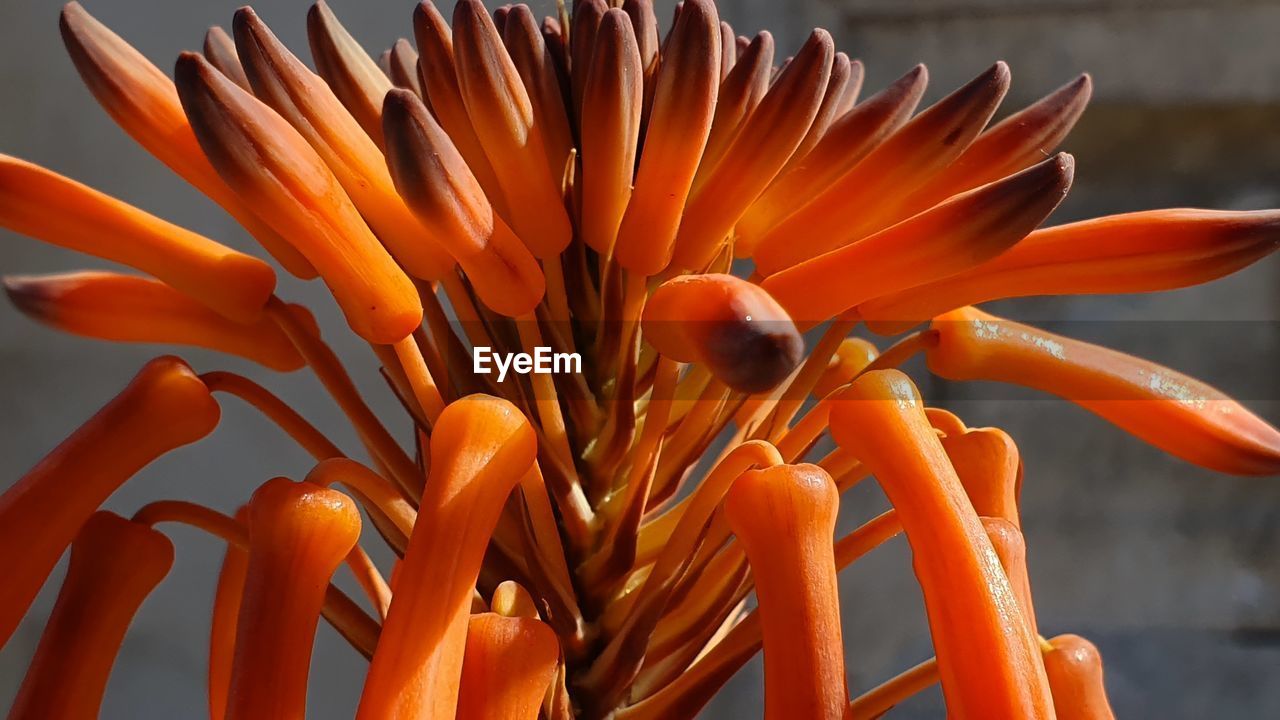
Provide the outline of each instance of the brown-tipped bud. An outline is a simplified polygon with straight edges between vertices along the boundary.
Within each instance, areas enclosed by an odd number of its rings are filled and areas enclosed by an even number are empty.
[[[455,58],[459,88],[472,125],[495,171],[506,202],[511,226],[536,257],[553,258],[568,246],[573,233],[560,188],[564,167],[549,167],[541,127],[535,124],[529,97],[490,17],[479,0],[460,0],[454,8]]]
[[[991,380],[1039,389],[1074,402],[1137,437],[1191,463],[1222,472],[1243,475],[1272,475],[1280,473],[1280,431],[1214,388],[1168,368],[1129,355],[992,316],[974,308],[965,308],[937,317],[932,325],[939,342],[925,352],[930,371],[950,380]]]
[[[126,632],[139,606],[170,570],[174,557],[173,545],[160,532],[104,511],[89,517],[72,544],[68,570],[34,656],[8,715],[11,720],[44,720],[98,717],[106,683]]]
[[[597,30],[595,48],[583,93],[581,116],[582,190],[582,235],[585,242],[603,256],[610,254],[630,196],[639,135],[643,86],[641,59],[629,17],[622,10],[614,8],[605,13]]]
[[[317,275],[307,259],[252,212],[250,203],[241,200],[221,179],[203,154],[184,114],[172,81],[135,49],[91,16],[75,1],[64,6],[60,19],[62,37],[69,54],[84,82],[104,109],[133,139],[167,166],[221,206],[249,231],[287,271],[305,280]]]
[[[923,593],[948,711],[958,717],[989,718],[1052,718],[1052,707],[1037,640],[1017,610],[1017,599],[988,537],[923,410],[919,394],[908,377],[896,370],[877,370],[862,375],[831,401],[830,431],[837,444],[853,453],[874,474],[893,506],[912,549],[914,569]]]
[[[773,36],[767,31],[760,31],[742,52],[739,60],[719,88],[711,129],[694,184],[699,184],[709,175],[741,129],[743,122],[754,110],[768,91],[775,48]]]
[[[980,517],[983,526],[1009,581],[1019,607],[1032,634],[1038,636],[1038,623],[1036,618],[1027,563],[1027,550],[1024,536],[1016,524],[1003,518],[993,517]]]
[[[1079,635],[1063,634],[1048,640],[1053,649],[1044,654],[1044,661],[1053,695],[1055,709],[1058,720],[1114,720],[1114,714],[1108,701],[1104,680],[1102,659],[1095,645]]]
[[[143,467],[170,450],[197,441],[212,432],[219,419],[220,409],[205,385],[183,361],[170,355],[149,362],[125,389],[0,496],[0,567],[5,568],[5,582],[0,584],[0,647],[6,642],[56,562],[86,519],[121,485]]]
[[[305,714],[307,681],[314,638],[331,576],[358,540],[361,526],[360,515],[354,500],[339,492],[308,483],[276,478],[258,488],[248,506],[249,555],[245,586],[237,623],[235,650],[226,718],[234,720],[268,717],[284,720],[302,720]]]
[[[799,323],[817,323],[874,298],[960,273],[1002,253],[1035,229],[1063,200],[1073,180],[1074,160],[1070,155],[1060,154],[1018,174],[958,196],[930,210],[858,242],[827,253],[767,277],[762,284]]]
[[[751,256],[764,234],[805,203],[818,195],[852,168],[911,117],[927,86],[928,76],[925,66],[919,64],[904,76],[839,119],[810,152],[792,162],[795,166],[785,170],[751,206],[739,221],[735,229],[735,251],[741,256]]]
[[[582,102],[590,66],[594,52],[596,33],[609,6],[607,0],[581,0],[574,3],[570,26],[570,67],[579,71],[570,73],[570,88],[572,107],[575,116],[581,119]]]
[[[825,30],[814,30],[805,44],[748,118],[716,166],[694,190],[685,209],[676,242],[673,263],[681,269],[702,270],[719,251],[741,215],[768,185],[790,157],[810,128],[822,102],[830,76],[835,48],[831,37]]]
[[[847,109],[844,105],[852,106],[860,92],[864,78],[864,65],[859,61],[850,59],[845,52],[836,52],[834,58],[831,73],[821,104],[807,133],[779,174],[782,175],[799,164],[825,135],[832,125]]]
[[[871,301],[859,308],[875,332],[895,333],[952,309],[996,299],[1040,295],[1104,294],[1161,291],[1204,283],[1240,270],[1280,249],[1280,210],[1230,211],[1172,209],[1114,215],[1037,230],[1005,254],[959,275]]]
[[[764,648],[765,698],[764,717],[769,720],[798,717],[831,720],[841,720],[848,702],[843,657],[839,603],[833,541],[840,494],[830,476],[817,465],[783,465],[746,472],[737,478],[724,500],[724,512],[750,563],[758,601]]]
[[[658,24],[652,0],[624,0],[621,7],[630,17],[641,57],[642,66],[644,70],[644,120],[646,125],[652,102],[660,63],[659,52],[660,43]]]
[[[861,338],[849,337],[842,341],[815,384],[812,394],[815,398],[822,398],[849,382],[878,357],[879,351],[873,344]]]
[[[1011,436],[997,428],[979,428],[968,431],[946,433],[942,444],[976,512],[981,516],[997,518],[1010,522],[1017,528],[1021,528],[1018,503],[1022,476],[1022,466],[1018,449]]]
[[[203,45],[203,53],[210,64],[216,68],[239,86],[247,91],[252,91],[248,78],[237,54],[235,44],[230,35],[220,26],[214,25],[206,33]]]
[[[644,337],[662,354],[677,361],[705,363],[716,378],[735,390],[752,394],[773,388],[791,373],[803,358],[804,342],[794,324],[783,308],[762,288],[734,276],[721,274],[681,276],[663,283],[647,300],[642,317]]]
[[[406,720],[455,717],[471,601],[485,551],[509,493],[534,463],[537,450],[536,435],[524,415],[508,401],[474,394],[449,404],[439,417],[430,440],[431,479],[424,489],[417,522],[395,581],[397,588],[369,669],[357,717],[361,720],[390,717]]]
[[[1009,87],[1009,69],[1002,61],[910,121],[827,188],[762,236],[753,256],[761,273],[769,274],[788,268],[817,254],[839,248],[886,227],[901,218],[899,198],[920,185],[959,156],[985,126]]]
[[[387,161],[398,191],[423,224],[453,256],[466,273],[482,302],[495,311],[514,317],[529,313],[541,299],[546,282],[535,258],[497,214],[449,136],[436,122],[421,100],[408,91],[394,90],[387,95],[384,111],[384,130],[388,151]]]
[[[686,0],[666,42],[632,197],[623,218],[615,248],[615,255],[624,268],[642,275],[653,275],[664,269],[670,261],[684,206],[707,140],[719,88],[720,48],[718,15],[713,0]]]
[[[223,720],[226,714],[234,656],[237,625],[248,569],[248,549],[228,542],[219,573],[211,614],[207,682],[208,703],[211,720]],[[243,528],[248,526],[248,505],[243,505],[234,518]]]
[[[256,198],[260,215],[307,257],[330,288],[354,331],[370,342],[387,345],[403,339],[422,323],[422,308],[413,284],[374,236],[326,164],[299,133],[268,106],[230,82],[197,54],[185,53],[179,57],[175,71],[179,95],[201,146],[220,175],[240,196]]]
[[[330,169],[375,235],[410,274],[425,280],[437,280],[453,269],[454,262],[418,222],[397,193],[381,152],[326,84],[283,46],[251,8],[237,10],[233,24],[237,44],[255,94],[285,118],[306,140]]]
[[[409,41],[404,38],[399,38],[393,44],[388,55],[387,66],[387,75],[395,87],[409,90],[420,97],[424,97],[424,91],[418,70],[419,64],[419,54]]]
[[[527,5],[511,6],[503,31],[503,40],[529,96],[535,125],[541,128],[548,167],[553,171],[566,169],[574,144],[555,59],[545,41],[536,19]]]
[[[0,154],[0,226],[58,246],[128,265],[154,276],[227,317],[246,322],[258,317],[275,287],[275,273],[267,263],[158,218],[128,204],[44,168]]]
[[[318,0],[310,9],[307,16],[307,30],[310,48],[318,73],[368,135],[379,147],[383,147],[381,114],[383,98],[393,86],[389,79],[334,15],[324,0]]]
[[[506,617],[491,612],[469,616],[457,711],[454,717],[458,720],[533,720],[537,718],[544,698],[555,674],[560,652],[557,636],[551,628],[537,619],[522,617]]]
[[[108,272],[85,271],[58,275],[3,277],[3,287],[15,306],[31,318],[60,330],[82,336],[120,342],[164,343],[201,347],[244,357],[276,370],[293,372],[306,364],[292,343],[275,322],[265,315],[247,324],[232,321],[158,280]],[[304,307],[294,305],[293,309],[301,321],[315,328],[314,319]]]

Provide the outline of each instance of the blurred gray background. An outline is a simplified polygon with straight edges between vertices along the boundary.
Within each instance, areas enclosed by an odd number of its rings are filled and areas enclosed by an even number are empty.
[[[1076,632],[1094,640],[1103,652],[1112,702],[1121,718],[1280,718],[1280,480],[1223,477],[1188,466],[1114,430],[1081,410],[1040,396],[925,383],[925,394],[958,411],[972,425],[999,424],[1018,440],[1026,465],[1024,514],[1037,607],[1044,633]],[[720,0],[722,15],[741,35],[770,28],[784,50],[794,49],[813,25],[829,28],[841,49],[866,62],[872,92],[920,61],[930,64],[932,101],[1000,58],[1010,62],[1015,82],[1002,115],[1087,70],[1095,74],[1095,100],[1065,147],[1078,156],[1077,185],[1053,222],[1103,213],[1177,205],[1243,209],[1280,207],[1280,1],[1262,0]],[[230,219],[133,144],[97,107],[64,55],[57,29],[58,1],[0,0],[0,151],[41,163],[238,248],[254,246]],[[1212,286],[1148,296],[1020,301],[996,309],[1023,317],[1061,322],[1062,331],[1143,355],[1218,384],[1275,424],[1280,417],[1280,260],[1273,258]],[[4,307],[0,320],[0,489],[18,477],[129,380],[140,364],[165,348],[103,344],[56,334]],[[222,548],[206,536],[179,528],[172,531],[178,558],[172,573],[147,602],[127,638],[103,707],[107,718],[192,718],[203,717],[206,623]],[[305,474],[308,458],[258,415],[230,399],[220,428],[206,442],[160,459],[114,496],[107,506],[125,514],[155,498],[185,498],[230,511],[268,476]],[[860,692],[931,654],[905,543],[898,539],[842,575],[845,640],[852,690]],[[207,25],[228,22],[237,0],[86,0],[86,7],[167,70],[179,50],[197,48]],[[350,718],[361,685],[364,662],[322,623],[312,681],[311,718]],[[303,372],[281,377],[207,352],[180,350],[197,369],[233,368],[268,384],[347,449],[356,441],[316,382]],[[336,310],[322,289],[282,277],[281,295],[310,302],[326,320],[327,334],[379,411],[390,417],[400,411],[379,380],[371,354],[336,325]],[[410,0],[330,0],[349,29],[375,53],[410,32]],[[0,273],[19,274],[97,267],[102,264],[0,230]],[[0,658],[0,707],[8,707],[57,591],[52,580]],[[761,668],[758,659],[736,677],[705,714],[713,718],[759,716]],[[258,13],[305,59],[305,0],[258,2]],[[884,509],[884,499],[866,486],[846,499],[841,533]],[[897,709],[891,717],[942,717],[941,697],[935,690]]]

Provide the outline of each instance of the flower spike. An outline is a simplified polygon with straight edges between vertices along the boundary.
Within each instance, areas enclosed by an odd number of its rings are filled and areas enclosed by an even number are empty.
[[[85,271],[55,275],[3,277],[4,289],[13,303],[29,317],[63,331],[87,337],[124,342],[168,343],[201,347],[237,355],[279,371],[294,371],[306,364],[290,340],[272,320],[265,315],[249,323],[231,321],[162,282],[149,278],[106,272]],[[290,305],[291,310],[309,327],[316,328],[311,312],[298,305]]]
[[[89,517],[72,544],[69,566],[55,605],[25,677],[7,717],[11,720],[48,720],[98,717],[107,681],[125,633],[141,603],[164,578],[173,564],[173,545],[161,533],[102,510]]]
[[[268,222],[309,258],[333,293],[353,330],[371,343],[390,344],[402,339],[421,324],[422,308],[413,284],[374,236],[325,163],[298,132],[270,108],[229,81],[198,55],[184,52],[176,62],[177,91],[203,149],[223,179],[243,197],[261,197],[259,208]]]
[[[1191,463],[1222,472],[1241,475],[1272,475],[1280,473],[1280,431],[1210,386],[1149,361],[1003,319],[969,307],[937,317],[931,326],[938,334],[939,342],[925,354],[931,371],[950,380],[994,380],[1038,389],[1074,402],[1141,439]]]
[[[536,720],[559,661],[559,647],[556,635],[549,626],[535,618],[507,617],[494,613],[481,613],[469,617],[456,720]]]
[[[1045,667],[1054,696],[1054,703],[1058,720],[1114,720],[1114,715],[1108,700],[1103,679],[1103,663],[1097,648],[1086,639],[1077,635],[1064,634],[1054,637],[1047,642],[1053,648],[1044,654]]]
[[[833,541],[839,496],[831,477],[816,465],[782,465],[743,473],[735,482],[724,500],[724,510],[735,535],[743,545],[754,576],[763,636],[765,663],[765,719],[770,720],[794,717],[835,720],[842,719],[848,700],[845,676]]]
[[[303,720],[305,711],[307,682],[314,637],[330,578],[355,545],[362,525],[356,503],[341,493],[308,483],[276,478],[262,485],[254,494],[248,506],[248,562],[245,585],[236,626],[236,641],[226,716],[230,720],[248,720],[265,716],[285,720]]]
[[[448,405],[440,416],[430,440],[431,469],[419,510],[419,517],[395,581],[396,591],[377,649],[372,659],[357,717],[361,720],[390,717],[404,720],[453,717],[457,706],[467,628],[467,616],[484,552],[508,495],[534,463],[538,443],[527,419],[508,401],[475,394]]]
[[[1053,709],[1037,640],[1024,621],[1018,602],[988,537],[926,417],[918,393],[907,377],[896,370],[879,370],[864,374],[834,399],[831,411],[831,433],[838,444],[854,453],[877,478],[895,510],[913,551],[913,565],[922,589],[949,713],[956,718],[1053,718]]]
[[[0,647],[7,641],[42,584],[83,523],[105,499],[140,469],[168,451],[196,441],[209,434],[217,424],[221,411],[207,388],[182,360],[166,355],[145,365],[127,387],[0,496],[0,565],[6,569],[5,583],[0,584]]]

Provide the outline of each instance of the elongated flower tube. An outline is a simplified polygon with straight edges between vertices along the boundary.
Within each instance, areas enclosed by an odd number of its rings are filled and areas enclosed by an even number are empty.
[[[923,320],[959,307],[1002,298],[1055,294],[1069,295],[1144,292],[1174,289],[1199,284],[1228,275],[1280,249],[1280,211],[1223,211],[1173,209],[1115,215],[1037,230],[1008,252],[963,273],[905,292],[892,293],[861,305],[858,310],[876,332],[897,333]]]
[[[666,282],[649,298],[642,316],[644,336],[658,351],[675,360],[705,362],[716,377],[730,387],[747,392],[758,392],[772,388],[780,382],[798,365],[803,349],[803,342],[789,316],[764,290],[732,275],[686,275]]]
[[[472,395],[449,405],[440,416],[430,440],[431,478],[424,492],[416,524],[396,580],[396,592],[371,664],[357,717],[363,720],[394,717],[399,719],[452,717],[456,711],[467,628],[467,616],[484,551],[507,496],[534,463],[537,440],[527,420],[513,405],[495,397]]]
[[[229,318],[247,322],[257,317],[275,287],[275,274],[266,263],[148,214],[132,206],[39,166],[0,154],[0,226],[66,248],[134,267],[162,280]]]
[[[85,271],[58,275],[7,277],[2,281],[12,303],[30,317],[63,331],[88,337],[125,342],[167,343],[203,347],[244,357],[276,370],[291,371],[301,368],[305,363],[285,334],[265,315],[249,323],[232,321],[160,281],[143,277],[106,272]],[[303,323],[315,329],[315,322],[309,311],[295,304],[291,309]]]
[[[1021,488],[1022,468],[1018,450],[1010,435],[997,428],[979,428],[958,432],[947,432],[941,443],[978,516],[998,518],[1011,522],[1017,529],[1021,526],[1018,507],[1018,499]]]
[[[1048,642],[1052,649],[1045,652],[1044,659],[1045,667],[1052,690],[1057,717],[1061,720],[1114,720],[1114,715],[1110,706],[1103,680],[1103,667],[1101,657],[1096,647],[1086,639],[1077,635],[1066,634],[1051,638]]]
[[[546,624],[535,618],[505,616],[495,613],[479,613],[469,617],[456,720],[536,720],[555,671],[559,655],[559,645],[555,634]]]
[[[305,716],[307,680],[314,637],[330,578],[358,540],[361,523],[356,503],[341,493],[308,483],[276,478],[260,486],[248,505],[249,558],[243,594],[236,626],[236,641],[226,715],[231,720],[267,717],[300,720]]]
[[[389,345],[406,337],[422,322],[422,309],[414,286],[371,232],[323,160],[284,119],[219,73],[200,56],[186,52],[179,57],[175,73],[179,95],[202,148],[222,177],[240,196],[261,198],[257,207],[265,220],[309,259],[334,294],[354,331],[370,342]]]
[[[805,323],[818,323],[874,297],[916,286],[964,271],[1007,250],[1037,227],[1063,199],[1073,180],[1074,160],[1070,155],[1060,154],[1019,173],[955,197],[923,213],[862,240],[805,261],[765,278],[762,285],[796,320]],[[825,287],[825,292],[813,292],[815,287]]]
[[[765,719],[770,720],[795,717],[834,720],[843,718],[848,699],[845,679],[834,553],[832,542],[840,497],[828,473],[813,465],[782,465],[746,472],[735,481],[724,501],[725,513],[737,539],[743,544],[754,576],[763,633],[765,672]]]
[[[70,564],[47,625],[9,714],[10,720],[71,720],[98,716],[105,687],[125,633],[141,603],[170,570],[174,556],[173,545],[159,532],[105,511],[92,514],[72,542]]]
[[[249,7],[236,12],[233,25],[238,49],[254,93],[288,121],[306,140],[330,169],[370,228],[407,272],[420,279],[435,280],[452,271],[453,261],[416,220],[396,191],[381,152],[322,79],[313,73],[288,51]]]
[[[7,641],[45,579],[82,524],[109,495],[143,467],[170,450],[197,441],[212,432],[220,416],[219,407],[201,381],[182,360],[167,355],[147,363],[125,389],[0,496],[0,565],[6,568],[6,581],[0,588],[0,646]]]
[[[269,253],[289,272],[305,279],[315,278],[316,272],[308,260],[253,212],[250,203],[242,200],[223,182],[202,152],[182,108],[173,82],[136,50],[86,12],[77,1],[64,6],[60,20],[62,36],[70,57],[87,86],[110,116],[137,142],[182,177],[225,209],[258,240]]]
[[[850,337],[842,340],[814,385],[812,392],[813,397],[823,398],[852,380],[879,356],[879,351],[872,343],[860,338]]]
[[[979,520],[926,417],[918,393],[907,377],[894,369],[866,373],[835,398],[831,411],[831,432],[837,443],[853,452],[877,478],[896,511],[913,552],[913,566],[922,589],[949,713],[958,718],[1053,718],[1053,708],[1037,641],[1026,622],[1009,582]]]
[[[1139,438],[1189,462],[1223,472],[1242,475],[1270,475],[1280,472],[1280,431],[1208,385],[1149,361],[1005,320],[970,307],[939,316],[930,327],[939,334],[937,344],[925,352],[931,372],[952,380],[996,380],[1046,391],[1076,403]]]
[[[1024,537],[1014,521],[1001,517],[984,517],[980,520],[1012,588],[1020,610],[1029,629],[1034,636],[1039,634],[1027,563],[1027,551]]]
[[[223,720],[226,714],[235,650],[235,645],[238,619],[247,577],[249,555],[248,549],[228,542],[219,573],[211,614],[207,680],[208,686],[208,707],[211,720]],[[237,513],[235,519],[242,526],[248,526],[248,506],[244,505]]]

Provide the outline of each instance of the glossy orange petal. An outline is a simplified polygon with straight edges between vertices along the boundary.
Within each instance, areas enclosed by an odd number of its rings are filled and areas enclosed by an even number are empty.
[[[1074,175],[1074,159],[1061,153],[1025,171],[955,197],[938,206],[862,240],[795,265],[765,278],[762,285],[802,325],[816,324],[872,298],[954,275],[1000,254],[1030,233],[1064,198]]]
[[[55,275],[8,277],[3,279],[4,289],[15,306],[31,318],[63,331],[87,337],[123,342],[165,343],[201,347],[244,357],[276,370],[293,372],[306,364],[290,340],[270,318],[264,315],[248,324],[232,321],[158,280],[108,272],[84,271]],[[315,321],[305,308],[293,304],[292,309],[302,322],[315,328]]]
[[[713,0],[686,0],[666,41],[633,192],[622,222],[615,248],[616,256],[623,267],[640,275],[653,275],[664,269],[670,261],[685,202],[707,141],[718,93],[720,62],[719,18]]]
[[[139,144],[184,179],[220,205],[254,236],[288,272],[305,279],[315,278],[316,272],[307,259],[254,213],[249,202],[243,201],[222,181],[201,150],[183,111],[173,82],[136,50],[90,15],[75,1],[64,6],[60,20],[61,33],[69,55],[86,85],[109,115]]]
[[[761,392],[777,385],[797,367],[803,354],[803,340],[788,315],[770,295],[759,287],[737,277],[721,274],[679,276],[662,284],[647,300],[642,317],[643,336],[661,353],[680,362],[705,362],[717,379],[742,392]]]
[[[1114,720],[1114,714],[1109,703],[1104,682],[1102,660],[1096,647],[1086,639],[1077,635],[1063,634],[1048,640],[1053,649],[1044,654],[1045,667],[1053,693],[1058,720]]]
[[[743,545],[752,570],[763,634],[766,720],[797,718],[837,720],[843,717],[848,700],[844,668],[839,603],[833,543],[839,496],[831,477],[816,465],[782,465],[744,473],[735,481],[725,499],[724,510],[735,535]]]
[[[248,322],[258,317],[275,287],[275,273],[267,263],[158,218],[128,204],[51,171],[16,158],[0,155],[0,226],[69,249],[128,265],[158,278],[227,317]]]
[[[282,720],[301,720],[305,717],[307,686],[314,638],[331,576],[358,540],[361,526],[359,510],[353,500],[341,493],[308,483],[276,478],[257,488],[248,506],[249,558],[243,595],[236,625],[236,641],[226,716],[231,720],[247,720],[266,717]]]
[[[992,316],[975,308],[963,308],[938,317],[931,327],[938,332],[939,343],[927,351],[927,363],[932,372],[952,380],[994,380],[1038,389],[1068,399],[1143,440],[1189,462],[1222,472],[1243,475],[1272,475],[1280,473],[1280,431],[1212,387],[1170,369],[1139,358]]]
[[[942,445],[978,515],[1003,519],[1020,528],[1018,503],[1022,474],[1021,458],[1013,439],[999,428],[978,428],[969,431],[949,432],[941,439]],[[931,425],[936,419],[930,418]]]
[[[994,550],[1007,577],[1029,629],[1034,636],[1039,634],[1027,564],[1027,550],[1024,536],[1015,523],[1001,517],[980,517],[981,521]]]
[[[381,114],[383,97],[394,86],[373,60],[339,21],[324,0],[318,0],[310,9],[307,16],[307,32],[311,51],[317,72],[367,134],[379,147],[383,147]]]
[[[237,44],[255,95],[273,108],[301,134],[330,169],[372,231],[398,262],[413,276],[426,280],[436,280],[453,271],[453,261],[418,222],[397,193],[382,153],[323,80],[314,74],[284,46],[249,7],[237,11],[233,24]]]
[[[98,717],[108,678],[127,629],[142,602],[167,574],[174,560],[173,545],[161,533],[103,510],[90,516],[71,545],[70,563],[54,607],[7,718],[11,720],[69,720]]]
[[[906,376],[894,369],[865,373],[833,401],[830,432],[838,444],[852,451],[875,476],[891,501],[912,549],[914,569],[922,589],[949,714],[962,720],[993,718],[1053,718],[1052,703],[1037,641],[1024,620],[1015,595],[983,527],[925,415],[917,391]]]
[[[6,579],[0,586],[0,647],[7,641],[43,582],[84,521],[125,481],[162,454],[205,437],[216,427],[221,411],[207,388],[182,360],[168,355],[149,362],[119,394],[0,496],[0,566],[5,567]]]
[[[471,599],[484,552],[508,495],[535,461],[537,439],[526,418],[508,401],[474,394],[448,405],[440,416],[430,439],[430,476],[423,493],[418,519],[396,579],[396,591],[366,680],[357,718],[364,719],[392,717],[403,719],[453,717],[456,710]]]
[[[219,174],[243,197],[253,197],[262,216],[312,262],[333,293],[353,330],[371,343],[390,344],[404,338],[422,323],[422,309],[415,287],[375,237],[324,161],[298,132],[268,106],[230,82],[198,55],[184,52],[177,61],[176,73],[179,95],[199,141]]]
[[[879,356],[879,350],[871,343],[861,338],[849,337],[843,339],[815,384],[811,394],[816,398],[824,398],[829,394],[849,382]]]
[[[768,275],[792,266],[816,254],[839,248],[877,231],[903,217],[898,213],[899,199],[957,158],[985,126],[1009,87],[1009,69],[1001,62],[911,120],[832,184],[761,236],[753,257],[761,273]]]
[[[535,618],[508,617],[494,613],[483,613],[469,616],[456,720],[537,720],[542,703],[555,672],[560,653],[558,639],[550,627]]]

